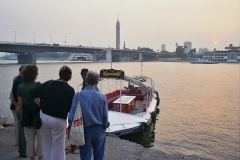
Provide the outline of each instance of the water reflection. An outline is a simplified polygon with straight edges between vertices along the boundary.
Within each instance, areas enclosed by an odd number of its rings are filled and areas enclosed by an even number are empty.
[[[141,132],[134,133],[126,135],[120,136],[121,139],[129,140],[129,141],[137,143],[141,145],[146,148],[149,148],[154,146],[155,134],[155,125],[154,123],[150,123],[150,125],[148,127],[147,134],[145,136],[141,134]],[[160,113],[160,109],[158,107],[156,110],[156,115]],[[156,124],[158,122],[157,120]]]
[[[129,141],[137,143],[141,145],[146,148],[149,148],[155,145],[153,145],[154,141],[155,135],[154,129],[155,131],[155,124],[151,123],[148,127],[148,130],[146,135],[145,136],[143,135],[139,132],[126,135],[122,136],[119,137],[122,139],[129,140]]]

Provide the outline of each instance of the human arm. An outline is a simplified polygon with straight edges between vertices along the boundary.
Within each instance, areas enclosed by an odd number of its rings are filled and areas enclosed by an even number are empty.
[[[72,121],[73,121],[76,109],[78,101],[78,93],[76,93],[73,98],[71,108],[68,115],[68,123],[70,127],[72,125]]]
[[[73,98],[71,107],[70,111],[68,115],[68,126],[66,130],[67,137],[69,138],[69,136],[71,128],[72,122],[74,118],[75,113],[78,101],[77,94],[78,93],[76,93]]]
[[[19,85],[18,88],[17,92],[17,96],[18,100],[17,105],[19,108],[20,119],[21,117],[22,119],[22,105],[23,101],[22,96],[22,85]]]
[[[104,101],[103,102],[104,106],[103,109],[103,127],[105,130],[109,127],[110,123],[108,121],[108,105],[107,100],[105,96],[103,96]]]
[[[34,101],[38,106],[40,106],[40,102],[39,98],[35,98]]]
[[[12,98],[12,102],[16,108],[17,106],[18,108],[18,102],[16,102],[14,98]]]
[[[18,88],[22,82],[21,77],[17,77],[17,79],[13,82],[12,93],[12,100],[15,100],[13,102],[15,106],[17,106],[18,98]]]
[[[18,95],[18,104],[21,120],[22,118],[22,97],[19,97]]]

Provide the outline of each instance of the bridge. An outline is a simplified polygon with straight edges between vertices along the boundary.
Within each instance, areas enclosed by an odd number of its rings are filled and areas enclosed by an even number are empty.
[[[44,43],[38,44],[20,43],[0,42],[0,52],[14,53],[17,54],[18,62],[20,64],[35,64],[36,62],[36,54],[34,53],[56,52],[71,52],[88,53],[92,54],[97,53],[101,53],[105,48],[94,47],[74,46],[65,45],[65,46],[57,44],[42,44]],[[177,55],[173,54],[156,52],[149,52],[133,50],[127,50],[115,49],[111,48],[112,57],[112,61],[115,62],[120,62],[122,57],[131,57],[135,54],[137,53],[141,53],[142,55],[142,61],[154,61],[159,57],[174,57]]]

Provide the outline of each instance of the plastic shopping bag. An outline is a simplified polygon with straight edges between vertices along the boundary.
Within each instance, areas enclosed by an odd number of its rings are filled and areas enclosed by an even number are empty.
[[[84,135],[84,131],[83,120],[81,108],[80,102],[78,100],[78,105],[77,105],[73,121],[70,132],[70,141],[72,145],[81,146],[83,146],[85,144]]]

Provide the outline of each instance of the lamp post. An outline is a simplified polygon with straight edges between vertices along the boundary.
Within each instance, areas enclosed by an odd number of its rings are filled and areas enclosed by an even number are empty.
[[[50,33],[51,41],[51,46],[52,44],[52,35]]]
[[[34,45],[35,43],[35,33],[33,31],[34,37]]]
[[[15,42],[16,44],[16,32],[14,30]]]
[[[66,35],[65,37],[65,47],[66,45]]]

